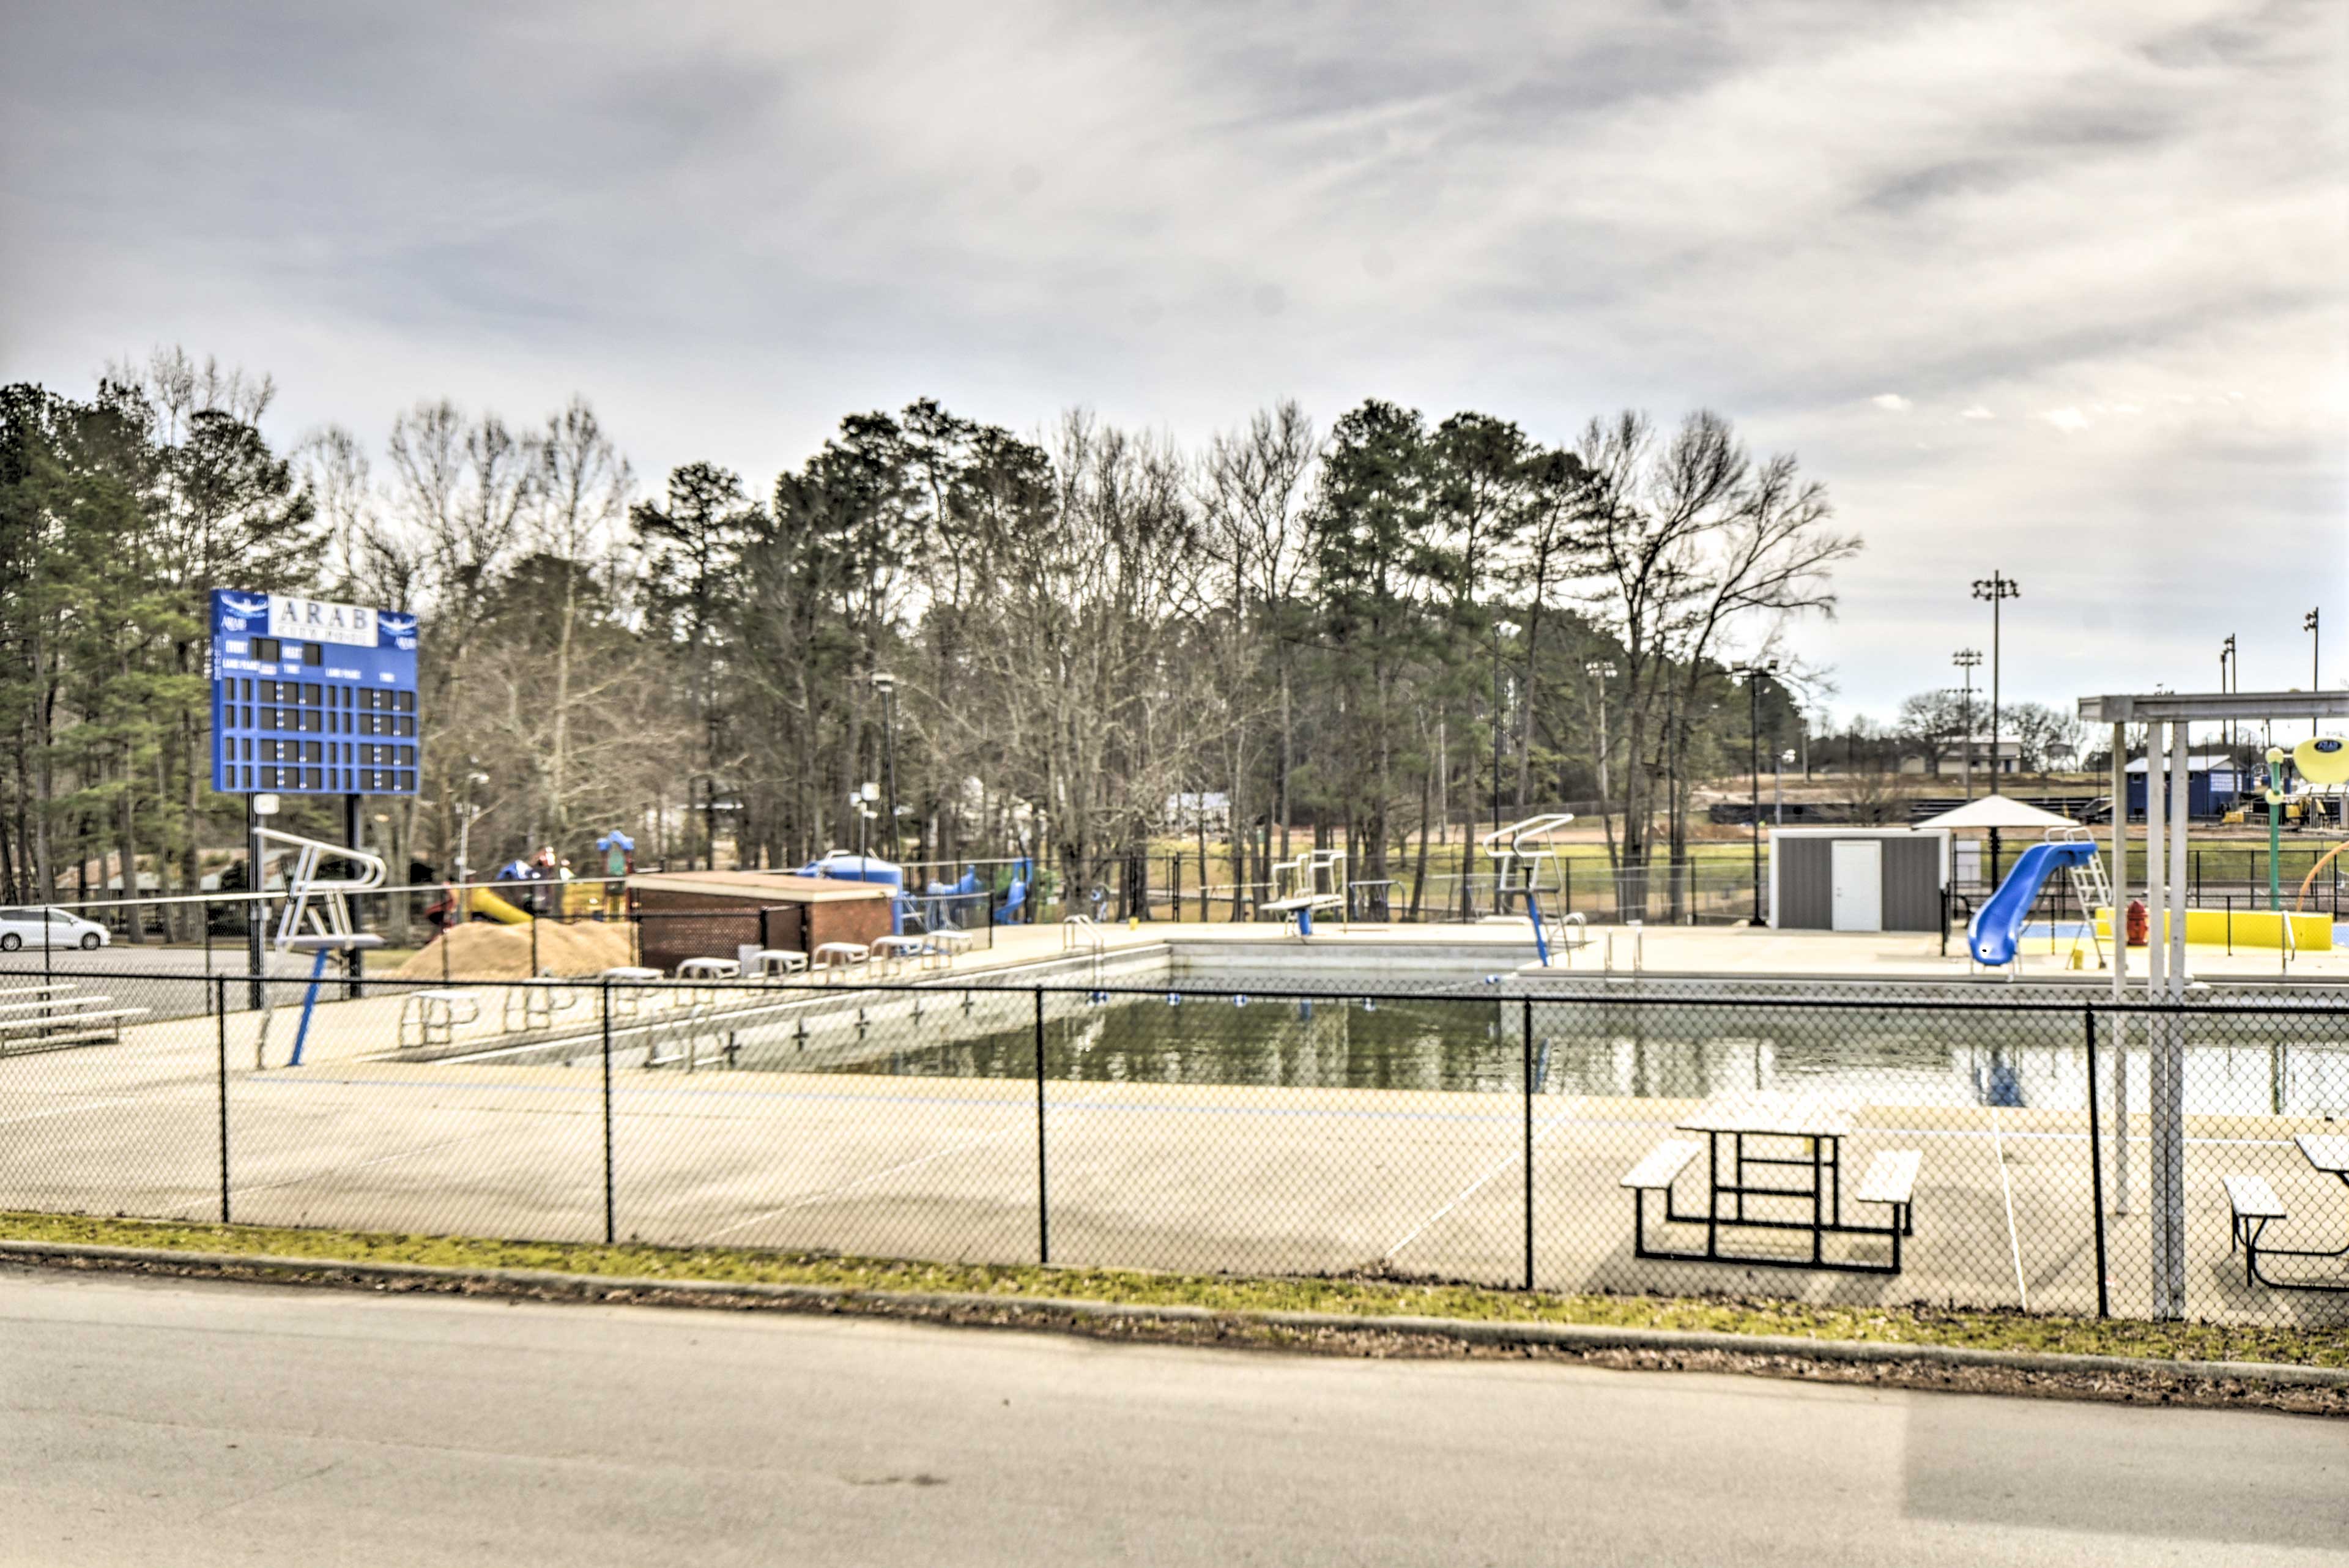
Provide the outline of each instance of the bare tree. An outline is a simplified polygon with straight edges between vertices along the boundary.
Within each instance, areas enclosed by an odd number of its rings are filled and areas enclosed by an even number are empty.
[[[548,826],[557,835],[569,829],[574,792],[574,716],[580,709],[609,700],[604,680],[584,679],[580,658],[582,625],[597,567],[610,562],[618,528],[626,517],[634,479],[628,465],[605,435],[587,401],[576,397],[562,412],[550,417],[536,449],[540,467],[525,524],[526,536],[534,554],[544,561],[554,625],[551,628],[543,775]]]
[[[1195,474],[1200,540],[1214,563],[1217,658],[1214,666],[1226,737],[1220,769],[1228,786],[1235,911],[1246,886],[1270,874],[1261,860],[1251,876],[1248,826],[1257,816],[1247,790],[1256,772],[1256,722],[1270,707],[1277,732],[1268,828],[1277,827],[1279,856],[1288,855],[1291,778],[1294,771],[1294,620],[1309,566],[1300,521],[1319,443],[1311,421],[1293,399],[1254,414],[1244,430],[1215,435]],[[1269,703],[1260,687],[1268,668],[1275,690]],[[1202,878],[1207,873],[1202,841]]]
[[[1965,707],[1960,693],[1943,688],[1910,695],[1901,702],[1897,723],[1901,734],[1913,740],[1922,750],[1929,774],[1937,778],[1940,775],[1942,756],[1954,745],[1971,745],[1967,731]]]
[[[1645,415],[1630,412],[1587,427],[1577,452],[1593,484],[1585,556],[1592,618],[1613,633],[1626,650],[1620,690],[1625,718],[1624,823],[1619,862],[1622,902],[1646,909],[1656,778],[1661,774],[1685,781],[1674,759],[1684,747],[1701,687],[1732,634],[1765,651],[1791,618],[1807,612],[1832,613],[1832,566],[1858,550],[1858,539],[1826,530],[1830,509],[1823,486],[1802,479],[1795,458],[1778,454],[1756,465],[1725,418],[1702,410],[1688,416],[1669,440],[1660,439]],[[1667,800],[1672,867],[1685,864],[1685,805],[1678,790]],[[1681,878],[1671,878],[1676,915]]]

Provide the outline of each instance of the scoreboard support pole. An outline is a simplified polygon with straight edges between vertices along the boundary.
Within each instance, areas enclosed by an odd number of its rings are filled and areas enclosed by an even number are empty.
[[[265,898],[262,898],[262,852],[256,831],[259,825],[254,807],[254,794],[244,794],[248,895],[246,906],[248,974],[248,1006],[257,1012],[265,1005],[263,975],[264,927],[266,922],[267,908]]]
[[[365,796],[357,794],[345,795],[345,836],[347,845],[354,850],[364,851]],[[363,997],[364,951],[356,946],[347,950],[345,956],[348,981],[347,994],[349,999],[356,1000]],[[351,925],[355,933],[367,930],[363,900],[356,898],[351,900]]]

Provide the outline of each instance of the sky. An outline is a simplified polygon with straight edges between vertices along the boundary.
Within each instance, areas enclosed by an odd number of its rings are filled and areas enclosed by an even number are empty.
[[[429,398],[533,421],[584,393],[648,483],[679,462],[717,461],[762,491],[853,412],[933,396],[964,416],[1031,431],[1072,404],[1194,442],[1291,396],[1326,426],[1364,397],[1500,415],[1553,443],[1613,410],[1720,410],[1761,451],[1795,452],[1868,548],[1837,574],[1838,616],[1792,628],[1791,649],[1828,673],[1819,709],[1888,717],[1904,694],[1954,681],[1953,649],[1991,647],[1990,616],[1969,586],[1999,571],[2020,583],[2001,636],[2005,693],[2062,704],[2087,691],[2216,689],[2220,639],[2238,636],[2243,690],[2307,686],[2309,608],[2323,614],[2326,685],[2349,680],[2349,5],[2181,0],[1751,0],[1504,5],[800,5],[0,3],[0,377],[86,390],[101,365],[170,343],[276,378],[268,431],[285,444],[331,421],[378,444],[398,410]]]

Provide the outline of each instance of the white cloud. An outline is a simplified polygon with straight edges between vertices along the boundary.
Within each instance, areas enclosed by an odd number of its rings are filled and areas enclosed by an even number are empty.
[[[2246,22],[2223,0],[2067,6],[1996,0],[1894,8],[1856,0],[1589,0],[1580,5],[1073,8],[1058,0],[769,8],[694,0],[661,11],[576,0],[543,26],[430,0],[377,14],[269,0],[209,10],[125,0],[110,7],[16,6],[0,61],[2,378],[86,389],[99,363],[162,340],[276,374],[279,441],[330,418],[378,441],[398,407],[441,394],[527,422],[584,391],[648,480],[696,458],[737,469],[757,488],[805,458],[844,413],[935,395],[961,415],[1032,431],[1071,402],[1195,441],[1289,394],[1327,423],[1366,395],[1506,416],[1548,441],[1615,408],[1720,409],[1761,448],[1796,451],[1869,550],[1839,575],[1840,618],[1795,628],[1803,653],[1840,666],[1844,701],[1878,712],[1940,678],[1912,657],[1915,628],[1973,608],[1920,588],[2066,539],[2046,589],[2151,607],[2137,637],[2204,640],[2229,607],[2298,586],[2313,557],[2349,582],[2337,502],[2349,488],[2349,335],[2338,171],[2349,150],[2349,78],[2337,7],[2278,5]],[[2222,512],[2280,543],[2209,596],[2207,516]],[[2142,647],[2130,669],[2079,678],[2078,691],[2189,680]],[[2020,664],[2033,697],[2060,700],[2075,676],[2053,644]],[[2151,541],[2141,576],[2113,583],[2116,539]]]

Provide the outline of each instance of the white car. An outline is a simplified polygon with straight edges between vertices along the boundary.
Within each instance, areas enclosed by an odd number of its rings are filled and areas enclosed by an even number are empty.
[[[109,945],[109,934],[105,927],[57,908],[0,908],[0,951],[12,952],[29,948],[96,950]]]

